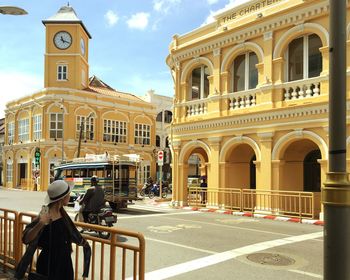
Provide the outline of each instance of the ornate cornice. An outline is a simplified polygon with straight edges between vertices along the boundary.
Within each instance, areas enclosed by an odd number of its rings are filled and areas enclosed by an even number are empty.
[[[276,111],[243,115],[220,118],[215,120],[211,119],[206,121],[205,120],[197,123],[191,123],[175,125],[173,127],[173,132],[177,134],[182,134],[186,132],[195,131],[202,130],[207,130],[220,129],[225,130],[229,127],[231,129],[235,126],[239,126],[240,131],[241,130],[246,128],[251,129],[253,124],[257,125],[259,128],[264,123],[273,121],[273,124],[267,124],[266,127],[275,127],[281,125],[285,125],[285,121],[292,118],[296,118],[307,117],[308,121],[306,122],[310,122],[310,116],[319,116],[324,114],[328,114],[328,104],[299,108],[290,108]],[[347,103],[348,111],[350,106],[350,103]],[[298,123],[298,120],[293,121],[294,124]],[[326,119],[322,116],[322,121]],[[318,118],[317,121],[321,121]],[[299,122],[305,122],[304,120]]]
[[[260,24],[255,24],[248,28],[245,28],[241,31],[234,32],[226,36],[211,40],[208,42],[192,48],[181,51],[173,55],[174,61],[180,61],[207,53],[213,51],[218,48],[222,48],[233,44],[247,40],[258,35],[263,35],[274,30],[299,23],[301,19],[305,22],[312,18],[326,13],[329,9],[329,5],[328,1],[323,1],[312,6],[303,8],[285,15],[277,16],[270,20],[261,22]],[[195,39],[192,43],[190,42],[185,46],[198,43]],[[217,37],[215,32],[213,36]]]

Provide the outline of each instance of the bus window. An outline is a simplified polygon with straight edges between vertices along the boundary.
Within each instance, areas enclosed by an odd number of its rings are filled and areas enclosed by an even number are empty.
[[[83,177],[87,177],[87,169],[81,169],[80,176],[80,177],[85,178]]]
[[[96,172],[96,176],[99,178],[104,178],[104,173],[103,169],[97,169]]]
[[[62,177],[68,178],[72,178],[72,170],[63,170],[62,175],[64,176]]]
[[[74,169],[73,173],[73,177],[76,178],[80,178],[80,170],[78,169]]]

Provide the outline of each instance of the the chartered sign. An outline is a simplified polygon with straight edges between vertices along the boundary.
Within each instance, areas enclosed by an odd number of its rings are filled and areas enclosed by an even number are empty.
[[[234,20],[247,15],[258,11],[271,5],[284,1],[285,0],[260,0],[253,3],[248,4],[250,5],[242,6],[242,5],[238,7],[238,9],[231,12],[219,18],[220,23],[221,22],[226,23],[229,21]]]

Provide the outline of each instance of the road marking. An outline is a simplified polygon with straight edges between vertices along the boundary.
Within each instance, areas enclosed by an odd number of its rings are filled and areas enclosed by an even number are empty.
[[[303,271],[297,270],[288,270],[288,271],[304,275],[316,278],[323,279],[323,276],[321,275],[316,274]]]
[[[293,236],[289,234],[279,233],[267,231],[255,229],[253,229],[242,227],[231,225],[222,224],[216,223],[205,222],[196,220],[190,220],[179,218],[170,218],[172,219],[179,220],[183,221],[196,223],[205,224],[218,227],[222,227],[236,229],[250,231],[254,232],[265,233],[273,235],[288,236]],[[323,242],[323,240],[321,240],[315,239],[315,241]],[[202,213],[200,212],[191,212],[194,213]],[[252,218],[248,218],[246,219],[250,219]],[[167,218],[166,216],[165,218]]]
[[[173,226],[168,225],[156,226],[151,226],[147,227],[148,230],[157,233],[170,233],[177,230],[186,229],[198,229],[202,227],[197,225],[180,224],[179,225]]]
[[[142,210],[146,210],[156,212],[173,212],[177,210],[178,209],[174,209],[167,207],[169,208],[163,207],[162,207],[151,205],[132,205],[127,208],[129,209]]]
[[[211,251],[203,249],[187,246],[172,242],[160,240],[159,239],[155,239],[146,237],[145,239],[147,240],[156,242],[165,244],[174,246],[183,248],[200,252],[211,254],[217,254],[218,252]]]
[[[197,214],[201,212],[182,212],[178,213],[173,212],[171,213],[165,213],[149,214],[150,215],[145,214],[141,214],[137,216],[127,216],[119,217],[118,215],[118,220],[121,219],[127,219],[144,218],[142,219],[146,218],[158,216],[164,216],[181,215],[193,214],[195,213]]]
[[[146,279],[153,280],[160,280],[165,279],[196,270],[213,265],[236,258],[240,256],[250,254],[280,246],[299,242],[322,237],[323,235],[323,231],[314,233],[296,236],[292,236],[280,239],[262,242],[227,251],[204,257],[183,263],[146,273]]]

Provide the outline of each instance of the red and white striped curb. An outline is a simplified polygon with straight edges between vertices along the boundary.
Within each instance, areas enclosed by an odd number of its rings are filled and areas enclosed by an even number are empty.
[[[226,214],[230,215],[239,216],[268,219],[271,220],[284,221],[297,223],[310,224],[323,226],[324,225],[324,221],[319,220],[305,219],[286,217],[263,214],[260,214],[248,212],[237,212],[229,210],[223,210],[212,208],[187,207],[175,207],[181,209],[194,211],[207,212]]]

